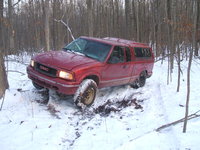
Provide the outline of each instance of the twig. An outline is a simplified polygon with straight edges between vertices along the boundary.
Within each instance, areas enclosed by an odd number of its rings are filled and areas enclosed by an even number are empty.
[[[33,106],[33,102],[32,100],[31,105],[32,117],[33,119],[34,117],[34,111]]]
[[[4,92],[2,99],[3,97],[0,109],[0,112],[2,110],[5,98],[5,94]]]
[[[138,136],[133,139],[130,140],[130,142],[131,142],[140,138],[144,136],[153,132],[155,131],[148,131],[143,134]]]
[[[181,118],[183,119],[180,119],[176,121],[163,125],[156,129],[154,130],[158,132],[161,130],[170,126],[175,125],[179,123],[184,121],[185,119],[186,118]],[[190,120],[195,118],[200,117],[200,114],[196,114],[200,112],[200,110],[188,116],[188,120]]]
[[[194,58],[193,61],[194,61],[199,65],[200,65],[199,61],[198,63]]]
[[[22,61],[16,60],[17,59],[8,58],[4,61],[10,62],[13,61],[11,62],[16,62],[26,66],[30,65],[28,64],[27,64]]]
[[[170,56],[170,54],[166,54],[168,55],[163,56],[160,58],[154,61],[156,62],[160,61],[164,59],[169,56]]]
[[[19,71],[13,70],[9,70],[6,72],[14,72],[22,74],[20,75],[24,75],[26,74]]]

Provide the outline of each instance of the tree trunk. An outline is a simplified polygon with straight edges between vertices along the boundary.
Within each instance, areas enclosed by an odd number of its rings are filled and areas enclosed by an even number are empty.
[[[189,58],[189,60],[187,72],[187,96],[185,110],[185,119],[183,127],[183,133],[186,133],[187,125],[188,117],[189,107],[190,91],[190,73],[192,61],[193,56],[193,52],[195,48],[196,38],[196,29],[197,21],[196,23],[197,19],[196,18],[198,17],[197,10],[197,1],[199,0],[195,0],[193,3],[193,10],[194,22],[193,33],[192,31],[193,39],[193,45],[190,51]]]
[[[6,71],[5,68],[3,56],[1,52],[0,53],[0,98],[2,98],[3,94],[4,96],[5,90],[9,88],[7,77]]]
[[[187,77],[187,96],[186,100],[185,113],[185,117],[183,129],[183,133],[187,132],[186,131],[187,125],[188,115],[189,109],[189,105],[190,91],[190,71],[192,62],[193,52],[193,47],[190,52],[189,63],[188,62]]]
[[[177,88],[177,92],[179,92],[180,88],[180,75],[181,71],[180,58],[180,48],[178,44],[178,63],[177,61],[178,65],[178,75]]]
[[[6,73],[5,68],[3,56],[4,55],[3,52],[3,39],[2,41],[3,36],[2,32],[3,30],[3,26],[2,21],[0,21],[0,97],[1,99],[4,94],[6,89],[8,89],[8,87],[9,87]],[[4,20],[3,19],[3,7],[4,1],[2,0],[0,0],[0,20]]]
[[[12,0],[8,0],[8,15],[9,25],[10,25],[8,29],[9,41],[9,47],[7,47],[11,50],[13,50],[15,48],[14,43],[14,38],[15,32],[13,26],[13,7]]]
[[[196,10],[196,16],[197,14],[196,18],[193,19],[197,19],[196,20],[194,25],[196,29],[195,30],[195,34],[194,32],[195,36],[194,39],[195,37],[194,42],[195,52],[194,52],[196,57],[197,56],[199,55],[198,48],[198,30],[199,26],[200,14],[199,15],[200,11],[200,0],[197,0],[196,5],[197,5]]]
[[[50,49],[50,32],[49,19],[50,13],[49,9],[50,11],[49,6],[49,0],[45,0],[45,2],[43,2],[44,17],[44,25],[45,23],[44,27],[45,25],[44,31],[45,29],[45,41],[46,51],[49,51]]]
[[[86,3],[87,3],[88,15],[88,26],[89,36],[93,37],[93,30],[94,32],[93,25],[93,11],[92,13],[93,7],[93,0],[87,0]]]
[[[128,0],[126,0],[125,3],[125,18],[126,22],[125,20],[126,25],[125,32],[128,39],[132,38],[131,37],[131,32],[130,34],[131,30],[131,18],[130,20],[131,12],[131,2]]]
[[[139,15],[139,11],[140,1],[137,1],[137,2],[136,6],[137,4],[136,9],[136,13],[137,27],[137,41],[140,42],[140,24]]]

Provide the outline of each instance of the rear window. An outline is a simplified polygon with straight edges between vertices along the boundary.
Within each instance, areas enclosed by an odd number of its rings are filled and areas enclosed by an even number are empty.
[[[137,58],[147,58],[151,57],[151,52],[149,48],[134,48],[134,53]]]

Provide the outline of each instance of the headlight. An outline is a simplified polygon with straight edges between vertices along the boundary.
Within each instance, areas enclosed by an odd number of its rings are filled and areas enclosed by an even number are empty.
[[[69,80],[73,80],[74,78],[73,79],[73,74],[65,71],[59,71],[59,75],[57,75],[61,78]]]
[[[34,67],[35,62],[33,61],[35,60],[31,60],[30,63],[31,67]]]

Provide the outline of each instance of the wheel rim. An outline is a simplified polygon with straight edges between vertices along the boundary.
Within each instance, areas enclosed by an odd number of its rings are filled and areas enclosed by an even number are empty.
[[[92,88],[90,88],[86,91],[84,100],[84,104],[89,105],[93,102],[95,94],[95,90]]]

